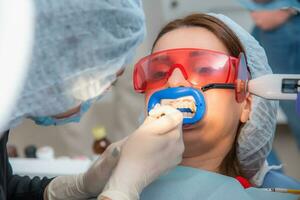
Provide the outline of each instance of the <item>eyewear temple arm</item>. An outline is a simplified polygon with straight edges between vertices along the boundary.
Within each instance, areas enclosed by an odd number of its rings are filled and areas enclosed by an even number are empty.
[[[235,85],[233,84],[223,84],[217,83],[214,83],[206,85],[201,88],[203,92],[204,92],[210,89],[235,89]]]

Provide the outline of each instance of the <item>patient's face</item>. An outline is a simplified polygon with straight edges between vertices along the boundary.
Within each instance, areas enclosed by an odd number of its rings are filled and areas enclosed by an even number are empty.
[[[191,126],[187,126],[183,127],[184,131],[183,138],[184,138],[185,148],[184,157],[193,157],[206,152],[217,151],[229,151],[233,143],[242,112],[242,104],[238,104],[235,99],[235,91],[230,89],[211,89],[201,94],[204,95],[207,107],[206,108],[206,113],[203,119],[199,122]],[[228,50],[218,38],[212,33],[204,28],[196,27],[188,27],[186,28],[180,28],[167,33],[160,38],[154,48],[153,52],[156,52],[168,49],[179,48],[196,48],[213,50],[229,54]],[[155,92],[162,89],[170,87],[176,87],[180,86],[191,87],[191,83],[187,82],[179,69],[175,69],[169,78],[167,83],[162,87],[147,91],[145,94],[145,102],[146,106],[151,95]]]

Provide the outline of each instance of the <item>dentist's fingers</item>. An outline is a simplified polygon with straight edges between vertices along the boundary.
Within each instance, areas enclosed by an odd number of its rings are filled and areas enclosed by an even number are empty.
[[[148,134],[163,134],[167,133],[176,128],[181,128],[183,117],[182,113],[176,109],[170,106],[166,105],[162,106],[160,106],[156,107],[149,112],[149,116],[146,119],[144,123],[140,128],[141,129],[145,129]]]

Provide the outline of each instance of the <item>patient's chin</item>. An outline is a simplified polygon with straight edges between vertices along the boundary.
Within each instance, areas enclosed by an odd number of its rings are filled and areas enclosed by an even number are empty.
[[[187,124],[182,126],[183,130],[189,130],[198,129],[202,129],[204,126],[205,122],[202,118],[202,120],[194,124]]]
[[[195,127],[195,125],[191,125],[187,124],[188,125],[183,125],[182,129],[184,130],[188,130],[196,128]]]

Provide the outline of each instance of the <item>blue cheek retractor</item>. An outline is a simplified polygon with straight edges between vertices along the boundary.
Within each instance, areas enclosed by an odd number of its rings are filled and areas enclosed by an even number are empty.
[[[191,125],[196,123],[202,119],[205,113],[206,107],[204,96],[196,89],[189,87],[176,87],[174,88],[169,88],[158,91],[153,94],[152,95],[149,100],[148,105],[148,113],[153,109],[156,104],[160,104],[161,100],[166,99],[175,99],[186,96],[191,96],[194,98],[196,106],[196,112],[193,118],[184,118],[183,120],[183,124]],[[184,112],[189,112],[192,111],[188,108],[178,108],[179,111]]]

